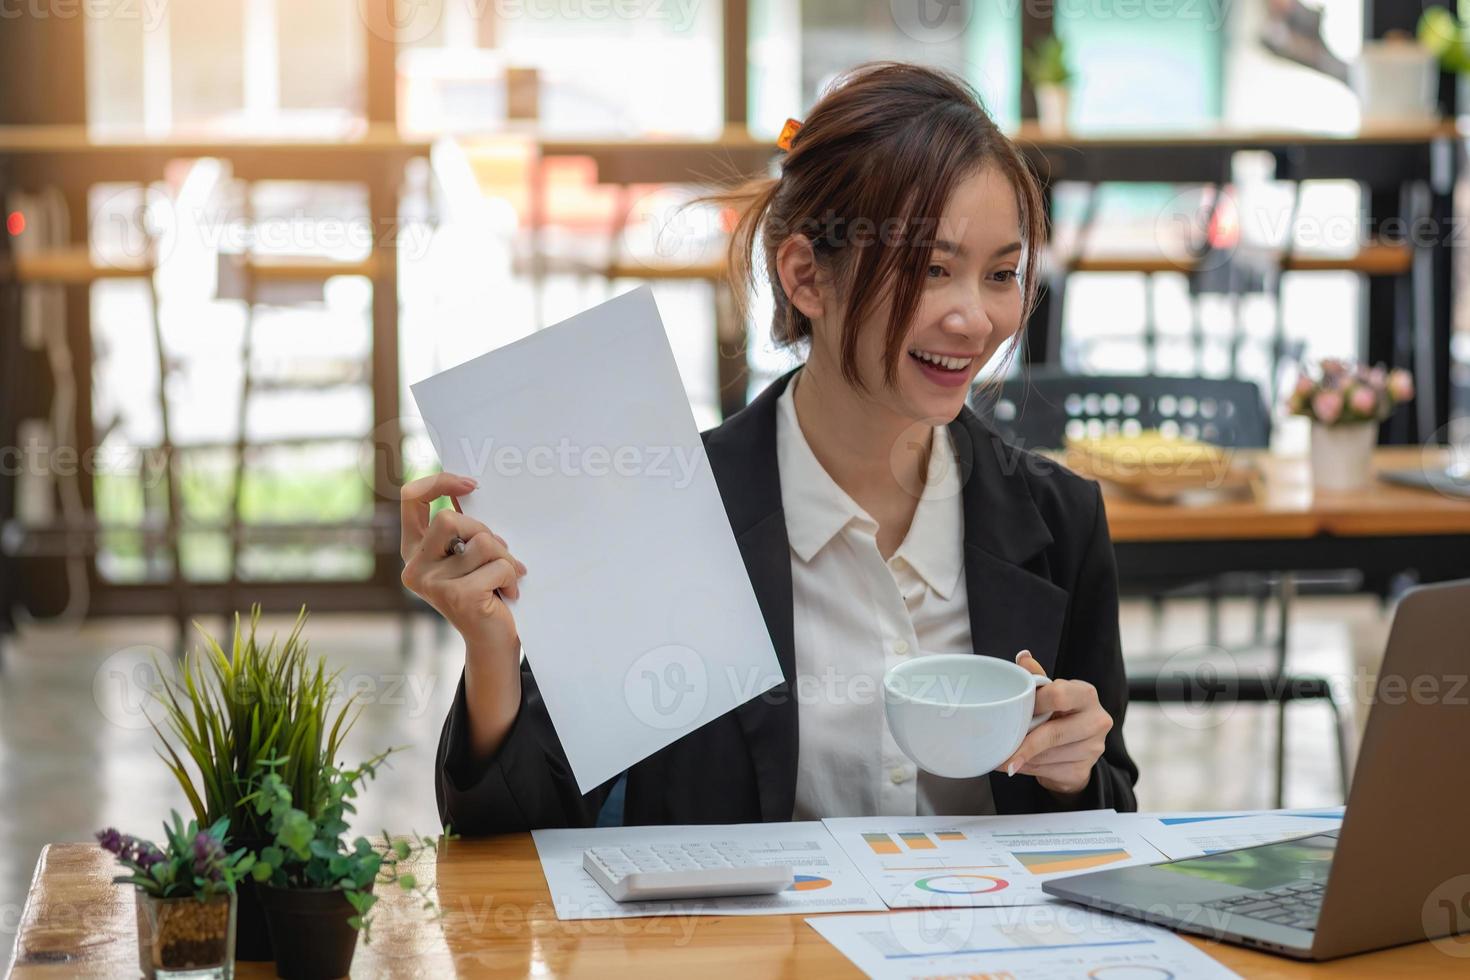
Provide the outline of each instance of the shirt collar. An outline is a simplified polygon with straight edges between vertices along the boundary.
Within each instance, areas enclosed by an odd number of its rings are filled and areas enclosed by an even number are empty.
[[[782,500],[790,545],[803,562],[808,562],[851,521],[865,524],[870,533],[876,533],[877,524],[831,477],[815,456],[803,434],[796,413],[793,394],[799,375],[792,378],[780,396],[777,408],[777,450]]]
[[[793,395],[797,379],[793,378],[779,397],[777,409],[777,450],[782,500],[790,546],[803,562],[808,562],[851,522],[871,533],[876,533],[877,523],[831,477],[813,453],[802,432],[796,412]],[[892,557],[906,561],[938,596],[948,601],[956,587],[963,569],[964,527],[960,478],[952,439],[945,426],[936,426],[929,461],[929,478],[906,537]]]

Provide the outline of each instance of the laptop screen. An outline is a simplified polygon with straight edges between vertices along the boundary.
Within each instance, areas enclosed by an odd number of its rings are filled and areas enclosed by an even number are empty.
[[[1166,870],[1253,890],[1263,890],[1298,881],[1326,882],[1337,841],[1336,836],[1318,835],[1249,848],[1218,853],[1154,866],[1157,870]]]

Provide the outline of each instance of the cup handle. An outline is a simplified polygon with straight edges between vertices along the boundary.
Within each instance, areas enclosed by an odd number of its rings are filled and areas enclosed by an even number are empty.
[[[1054,713],[1049,711],[1039,715],[1034,715],[1028,724],[1028,732],[1034,729],[1051,718]],[[1052,679],[1046,676],[1038,674],[1031,674],[1034,689],[1051,683]]]

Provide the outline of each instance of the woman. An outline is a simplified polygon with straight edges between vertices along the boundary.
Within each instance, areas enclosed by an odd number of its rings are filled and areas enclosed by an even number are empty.
[[[749,296],[757,258],[773,286],[776,339],[809,351],[806,361],[705,437],[706,452],[786,678],[784,683],[675,742],[627,771],[624,821],[629,824],[776,821],[850,815],[1017,813],[1095,807],[1134,809],[1136,770],[1120,736],[1125,700],[1113,555],[1097,486],[1039,458],[1005,446],[964,404],[972,382],[991,356],[1016,338],[1035,296],[1044,221],[1036,179],[966,86],[948,75],[911,65],[881,64],[855,70],[820,100],[790,143],[780,177],[756,182],[719,198],[744,210],[730,247],[737,296]],[[450,510],[427,519],[433,498],[469,492],[472,481],[443,473],[403,488],[404,582],[443,614],[466,639],[465,672],[441,738],[436,789],[443,820],[465,834],[592,824],[612,784],[580,794],[528,666],[522,666],[513,614],[496,593],[517,598],[527,568],[489,527]],[[1036,712],[1054,712],[994,774],[947,780],[914,769],[887,732],[878,682],[886,668],[920,652],[1004,656],[1056,679],[1037,691]]]

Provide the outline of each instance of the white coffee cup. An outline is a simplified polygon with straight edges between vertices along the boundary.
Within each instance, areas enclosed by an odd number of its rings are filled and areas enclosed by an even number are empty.
[[[1001,658],[975,654],[944,654],[918,657],[891,667],[883,678],[886,714],[891,732],[900,749],[922,769],[947,778],[968,778],[991,772],[1013,754],[1029,731],[1050,718],[1051,712],[1033,716],[1036,688],[1051,680]]]

